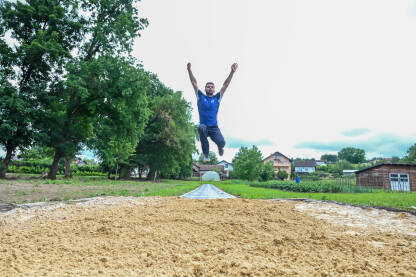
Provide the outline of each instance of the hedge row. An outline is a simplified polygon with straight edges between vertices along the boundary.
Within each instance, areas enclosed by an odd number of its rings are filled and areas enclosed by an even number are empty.
[[[272,182],[264,183],[258,182],[250,184],[250,186],[255,187],[261,187],[295,192],[330,193],[353,192],[372,192],[371,188],[359,187],[355,185],[342,185],[338,183],[334,182],[324,182],[304,181],[300,183],[290,182]]]
[[[38,174],[42,174],[44,172],[48,172],[51,166],[52,160],[31,160],[27,161],[11,161],[11,162],[8,168],[8,172],[13,173]],[[72,175],[86,176],[105,175],[107,174],[101,172],[101,169],[99,165],[87,165],[79,166],[75,164],[71,164],[71,171]],[[64,174],[65,166],[64,168],[64,163],[60,162],[58,166],[58,174]]]

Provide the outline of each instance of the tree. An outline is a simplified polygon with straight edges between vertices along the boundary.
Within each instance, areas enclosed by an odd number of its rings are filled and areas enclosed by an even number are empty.
[[[83,21],[78,21],[83,39],[77,46],[77,51],[72,53],[65,64],[65,71],[52,82],[50,89],[45,92],[40,99],[41,105],[40,111],[45,111],[42,118],[36,124],[43,135],[41,139],[44,144],[55,149],[55,155],[47,178],[55,179],[59,162],[61,158],[73,156],[80,148],[82,143],[86,143],[93,134],[93,127],[97,116],[103,116],[101,107],[105,106],[116,105],[124,101],[119,99],[130,99],[130,95],[135,93],[134,89],[139,81],[133,79],[130,73],[126,77],[121,74],[114,80],[115,70],[121,70],[122,73],[131,70],[131,59],[127,58],[131,51],[134,38],[139,37],[139,31],[147,26],[147,20],[139,18],[137,10],[134,6],[134,0],[99,0],[95,1],[82,1],[75,7],[76,13],[82,15]],[[119,116],[132,110],[120,110]],[[133,85],[133,89],[127,89],[129,84]]]
[[[416,143],[410,147],[409,148],[406,155],[403,159],[403,162],[408,163],[416,163]]]
[[[277,178],[280,180],[284,180],[288,178],[288,176],[289,176],[287,172],[283,170],[280,170],[277,174]]]
[[[337,161],[338,157],[336,154],[325,154],[323,155],[322,155],[320,159],[327,162],[331,162],[335,163]]]
[[[65,61],[81,39],[79,24],[82,24],[82,19],[76,11],[77,3],[71,0],[57,1],[0,1],[0,139],[0,144],[6,149],[6,156],[3,161],[0,173],[0,177],[4,177],[10,160],[17,148],[23,149],[33,143],[34,133],[33,125],[34,111],[39,110],[36,100],[40,92],[45,90],[53,77],[61,72]],[[14,42],[12,47],[6,41],[6,33],[9,33]]]
[[[264,181],[272,180],[274,177],[274,168],[272,164],[268,162],[265,164],[263,164],[260,175],[261,180]]]
[[[105,167],[109,169],[116,167],[116,173],[120,165],[127,164],[129,158],[134,152],[150,116],[150,110],[148,106],[148,100],[147,91],[150,86],[150,80],[141,66],[137,66],[128,60],[116,59],[106,66],[108,84],[103,92],[107,95],[97,108],[93,124],[93,135],[87,142],[90,148],[95,149],[97,155]]]
[[[355,148],[351,147],[346,147],[348,148],[344,148],[339,152],[338,153],[338,158],[342,160],[345,160],[351,163],[356,164],[361,163],[365,161],[365,151],[362,149]]]
[[[209,151],[209,157],[210,161],[209,162],[205,162],[204,160],[204,156],[203,153],[201,153],[198,159],[198,163],[201,164],[218,164],[219,162],[215,153],[216,152]]]
[[[153,92],[154,98],[150,100],[151,115],[144,131],[144,133],[137,146],[135,154],[130,159],[130,165],[145,166],[149,168],[148,179],[154,179],[158,176],[171,177],[178,177],[182,175],[191,173],[192,163],[192,155],[196,150],[195,144],[196,132],[196,128],[192,122],[190,104],[182,97],[182,93],[173,91],[159,82],[156,87],[160,92]]]
[[[263,166],[262,155],[260,151],[254,144],[250,150],[246,147],[241,147],[239,151],[235,156],[232,163],[233,165],[233,175],[238,178],[252,181],[253,180],[258,180],[260,176]]]

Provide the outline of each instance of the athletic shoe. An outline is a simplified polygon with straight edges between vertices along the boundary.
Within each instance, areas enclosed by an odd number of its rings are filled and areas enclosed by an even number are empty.
[[[224,149],[222,148],[218,148],[219,156],[222,156],[224,152]]]
[[[203,161],[206,162],[210,162],[210,160],[209,156],[204,156]]]

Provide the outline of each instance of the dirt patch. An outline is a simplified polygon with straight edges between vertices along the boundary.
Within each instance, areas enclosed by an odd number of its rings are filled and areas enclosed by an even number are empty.
[[[322,207],[285,201],[246,200],[242,199],[210,200],[195,200],[175,198],[117,198],[113,197],[69,205],[60,204],[30,209],[16,209],[0,215],[0,273],[9,276],[59,275],[94,276],[98,275],[111,276],[288,276],[349,276],[354,275],[377,276],[416,276],[416,252],[415,237],[400,230],[380,228],[388,222],[380,225],[348,225],[349,220],[336,221],[339,212],[328,206],[329,213],[323,213]],[[397,221],[414,220],[413,216],[394,213]],[[362,210],[370,218],[374,216],[383,217],[383,213],[375,215]],[[316,218],[319,214],[332,215],[333,218]]]
[[[37,178],[23,180],[22,179],[12,180],[14,179],[1,180],[0,189],[0,203],[29,203],[43,201],[58,201],[105,195],[137,195],[141,196],[144,192],[149,184],[143,182],[137,184],[143,184],[141,185],[133,184],[117,185],[73,185],[69,179],[68,184],[62,183],[58,184],[48,183],[41,183],[44,181]]]

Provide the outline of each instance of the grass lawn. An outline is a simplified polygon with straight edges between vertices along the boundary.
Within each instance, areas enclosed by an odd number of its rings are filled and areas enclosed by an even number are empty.
[[[17,175],[10,175],[8,179],[4,179],[0,180],[0,203],[19,203],[43,201],[77,199],[98,196],[178,196],[197,188],[201,183],[200,181],[166,180],[162,180],[155,182],[140,180],[110,180],[102,176],[75,176],[71,179],[64,179],[63,176],[58,176],[57,180],[46,180],[40,179],[38,175],[28,175],[21,174]],[[249,199],[301,198],[307,198],[319,200],[328,200],[345,203],[372,206],[390,207],[401,209],[411,210],[411,206],[416,206],[416,193],[392,192],[379,191],[368,193],[304,193],[284,191],[274,189],[254,187],[249,186],[249,182],[237,180],[228,180],[220,182],[209,182],[229,193],[236,196]]]
[[[389,207],[401,209],[411,210],[411,206],[416,206],[416,192],[388,192],[380,191],[368,193],[304,193],[283,191],[274,189],[252,187],[247,184],[234,184],[228,181],[229,182],[217,182],[215,185],[228,193],[248,199],[264,199],[287,198],[307,198],[319,200],[327,200],[351,204],[356,204],[361,205],[372,206]]]

